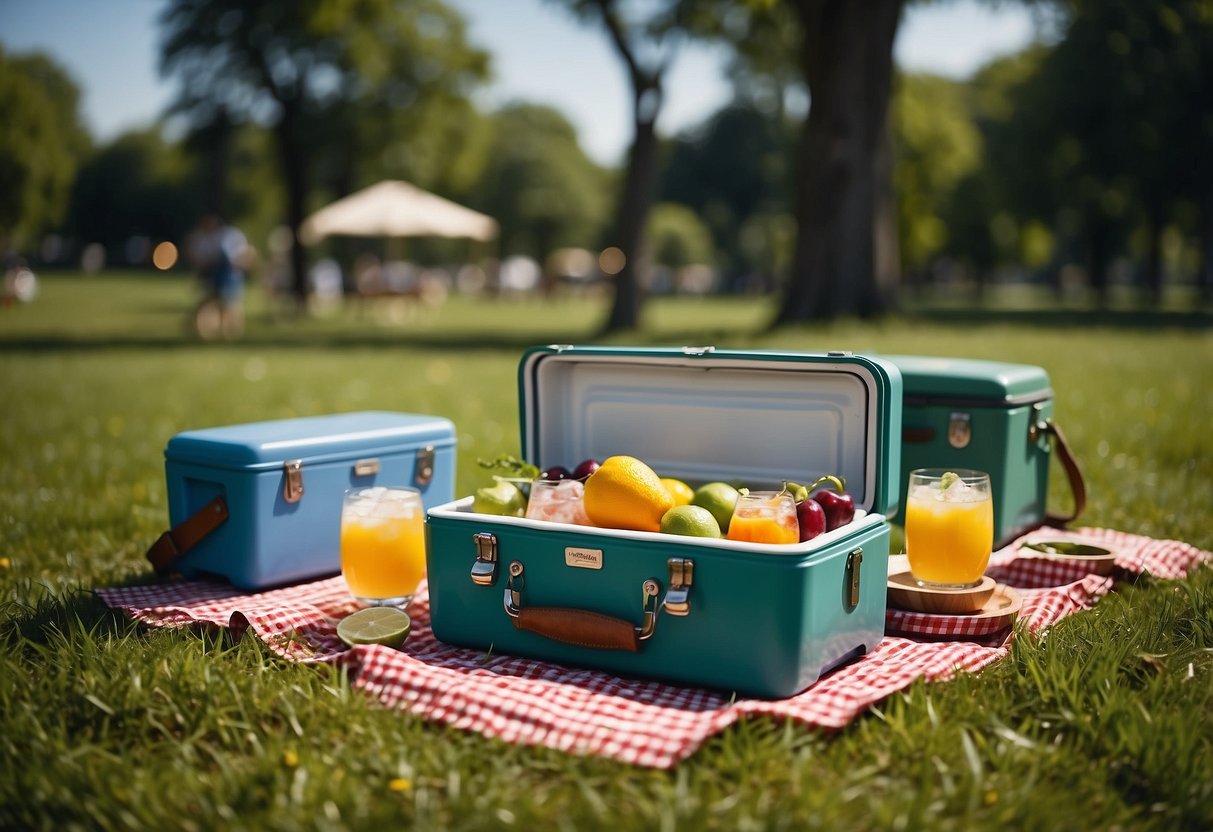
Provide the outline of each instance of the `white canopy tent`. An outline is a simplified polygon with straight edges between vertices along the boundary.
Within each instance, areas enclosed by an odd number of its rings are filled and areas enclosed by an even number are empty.
[[[386,180],[340,199],[314,213],[303,224],[302,235],[305,242],[312,243],[330,235],[395,238],[425,236],[465,239],[487,242],[497,237],[499,224],[493,218],[450,201],[403,181]]]

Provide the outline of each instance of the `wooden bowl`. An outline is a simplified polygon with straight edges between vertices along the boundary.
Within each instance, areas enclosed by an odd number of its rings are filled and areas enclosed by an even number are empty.
[[[980,611],[994,594],[997,584],[991,577],[983,576],[979,584],[973,588],[951,589],[928,588],[919,586],[909,570],[889,575],[888,581],[888,600],[891,605],[899,609],[917,612],[949,614],[968,614]]]
[[[1020,544],[1020,550],[1026,549],[1029,556],[1060,562],[1079,565],[1092,573],[1103,576],[1110,574],[1115,568],[1116,551],[1105,547],[1080,541],[1061,538],[1054,539],[1041,537],[1029,539]]]

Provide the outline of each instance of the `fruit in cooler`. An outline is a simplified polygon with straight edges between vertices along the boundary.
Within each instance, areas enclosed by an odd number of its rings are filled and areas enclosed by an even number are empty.
[[[799,525],[799,538],[801,542],[813,539],[826,531],[827,527],[827,520],[825,512],[820,503],[814,500],[806,498],[797,503],[797,517]]]
[[[720,482],[710,482],[699,487],[694,493],[691,504],[702,507],[711,512],[723,532],[727,532],[739,494],[738,490],[728,483]]]
[[[585,511],[593,524],[599,527],[659,532],[661,518],[673,505],[673,500],[655,472],[645,463],[631,456],[619,455],[604,460],[601,465],[585,482],[584,501]]]
[[[554,481],[563,480],[570,478],[571,474],[568,469],[563,466],[557,465],[548,468],[541,472],[540,478],[544,480],[550,480]]]
[[[582,461],[575,467],[571,473],[571,478],[584,481],[596,471],[597,471],[601,464],[595,459],[590,458]]]
[[[512,483],[504,480],[498,479],[494,485],[478,489],[475,494],[473,505],[473,510],[479,513],[496,515],[522,517],[525,513],[527,502],[526,497],[518,487]]]
[[[722,534],[716,519],[708,510],[698,506],[688,505],[680,505],[672,508],[662,517],[660,528],[661,533],[689,536],[713,538],[721,538]]]
[[[675,506],[689,505],[694,497],[694,490],[684,482],[675,478],[670,478],[666,477],[661,479],[662,484],[670,494],[674,502]]]

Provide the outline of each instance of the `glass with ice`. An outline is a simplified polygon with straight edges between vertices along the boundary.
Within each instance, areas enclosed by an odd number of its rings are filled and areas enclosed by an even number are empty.
[[[419,491],[410,488],[375,486],[346,490],[343,502],[341,528],[341,552],[342,572],[352,595],[363,604],[370,606],[407,606],[426,570],[425,549],[424,510]]]
[[[993,540],[993,505],[989,474],[971,470],[918,469],[910,472],[905,519],[905,542],[911,573],[918,584],[925,588],[954,589],[973,587],[980,583],[990,557]]]
[[[583,500],[584,486],[581,481],[571,479],[557,480],[549,480],[537,479],[532,482],[525,515],[527,518],[582,525],[592,525],[584,509]]]

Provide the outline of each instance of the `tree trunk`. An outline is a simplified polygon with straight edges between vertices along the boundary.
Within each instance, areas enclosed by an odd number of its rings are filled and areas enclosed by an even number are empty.
[[[1161,209],[1152,208],[1149,213],[1148,222],[1148,241],[1145,274],[1146,288],[1150,302],[1156,306],[1161,304],[1163,292],[1163,266],[1162,245],[1163,223],[1161,219]]]
[[[878,274],[888,280],[889,243],[876,244],[878,206],[889,175],[888,168],[877,164],[886,132],[893,66],[893,44],[904,0],[794,0],[803,29],[802,68],[812,101],[798,150],[795,212],[799,226],[791,271],[774,325],[813,320],[826,320],[849,314],[872,316],[886,307]],[[891,223],[880,223],[882,233],[889,234]]]
[[[637,118],[635,125],[635,137],[630,150],[622,191],[616,207],[615,230],[610,244],[618,246],[626,258],[624,267],[614,278],[615,289],[614,302],[602,331],[608,333],[635,329],[639,326],[643,292],[641,281],[642,256],[645,242],[645,230],[655,191],[658,163],[658,146],[654,119]]]
[[[307,168],[305,151],[299,136],[299,101],[288,100],[281,103],[283,107],[283,115],[275,129],[285,187],[285,198],[286,220],[292,235],[292,245],[290,251],[291,285],[296,300],[301,310],[305,307],[308,297],[306,254],[301,238],[301,228],[304,221],[307,190]]]
[[[1201,300],[1206,303],[1213,303],[1213,190],[1205,195],[1200,216],[1200,230],[1199,235],[1201,247],[1201,256],[1200,273],[1198,277],[1199,295]]]

